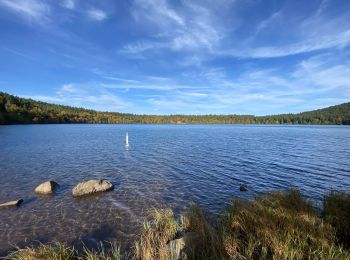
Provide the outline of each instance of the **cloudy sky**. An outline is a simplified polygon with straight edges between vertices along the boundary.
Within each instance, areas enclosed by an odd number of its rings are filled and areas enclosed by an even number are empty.
[[[96,109],[106,111],[159,114],[252,114],[261,115],[310,110],[350,101],[350,1],[346,0],[192,0],[12,0],[0,0],[0,91],[49,102]]]

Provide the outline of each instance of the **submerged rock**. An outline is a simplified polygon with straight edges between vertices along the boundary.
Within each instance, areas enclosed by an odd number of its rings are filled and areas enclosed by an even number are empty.
[[[197,235],[193,232],[183,233],[182,237],[172,240],[168,242],[168,248],[170,252],[170,259],[176,260],[181,259],[190,259],[189,252],[191,248],[190,244],[195,242],[196,236]]]
[[[9,207],[11,207],[20,206],[20,205],[23,201],[23,199],[19,199],[19,200],[10,201],[2,204],[0,204],[0,208]]]
[[[35,189],[35,193],[42,194],[51,194],[59,187],[58,183],[55,182],[50,180],[50,181],[45,182],[41,184]]]
[[[79,183],[73,188],[72,193],[73,196],[80,196],[92,194],[100,192],[103,192],[112,190],[114,187],[112,183],[106,180],[90,180],[88,181]]]
[[[240,188],[239,188],[241,192],[245,192],[249,190],[248,189],[246,185],[240,185]]]

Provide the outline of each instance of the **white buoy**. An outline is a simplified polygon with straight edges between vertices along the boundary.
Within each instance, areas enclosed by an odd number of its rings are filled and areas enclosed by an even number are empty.
[[[125,146],[128,147],[129,147],[128,135],[128,131],[126,134],[125,142]]]

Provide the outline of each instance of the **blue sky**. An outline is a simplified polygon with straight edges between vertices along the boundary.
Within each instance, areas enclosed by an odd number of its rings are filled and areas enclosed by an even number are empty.
[[[100,0],[0,0],[0,90],[24,97],[29,97],[48,102],[109,111],[155,114],[250,114],[259,115],[305,111],[350,101],[350,0],[292,0],[288,1],[248,0],[120,0],[116,1]]]

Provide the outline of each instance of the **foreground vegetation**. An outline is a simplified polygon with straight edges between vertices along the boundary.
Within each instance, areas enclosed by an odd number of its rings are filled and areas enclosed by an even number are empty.
[[[298,190],[290,190],[286,192],[274,192],[257,198],[251,201],[235,200],[228,206],[217,222],[209,221],[198,207],[192,206],[177,222],[171,209],[159,210],[152,210],[152,218],[144,222],[143,230],[131,253],[122,255],[118,246],[112,243],[107,251],[102,244],[99,249],[94,251],[86,249],[80,252],[63,244],[56,243],[17,250],[8,255],[8,259],[28,260],[39,259],[141,259],[149,260],[154,259],[297,259],[350,259],[350,206],[350,195],[342,193],[332,193],[326,196],[322,212],[314,207],[312,203],[304,198]]]
[[[22,260],[42,260],[46,259],[59,260],[117,260],[122,259],[121,257],[120,248],[117,244],[111,243],[108,251],[102,243],[98,249],[94,250],[86,248],[79,252],[72,247],[70,247],[64,243],[55,242],[47,245],[41,244],[36,247],[29,247],[22,249],[18,249],[8,255],[5,259]]]
[[[199,124],[325,124],[350,125],[350,103],[346,103],[339,105],[313,111],[296,114],[286,114],[267,116],[239,115],[170,115],[166,116],[152,115],[139,115],[122,113],[102,112],[80,108],[50,104],[29,99],[20,98],[6,93],[0,92],[0,124],[18,124],[41,123],[141,123],[157,124],[174,123]]]

